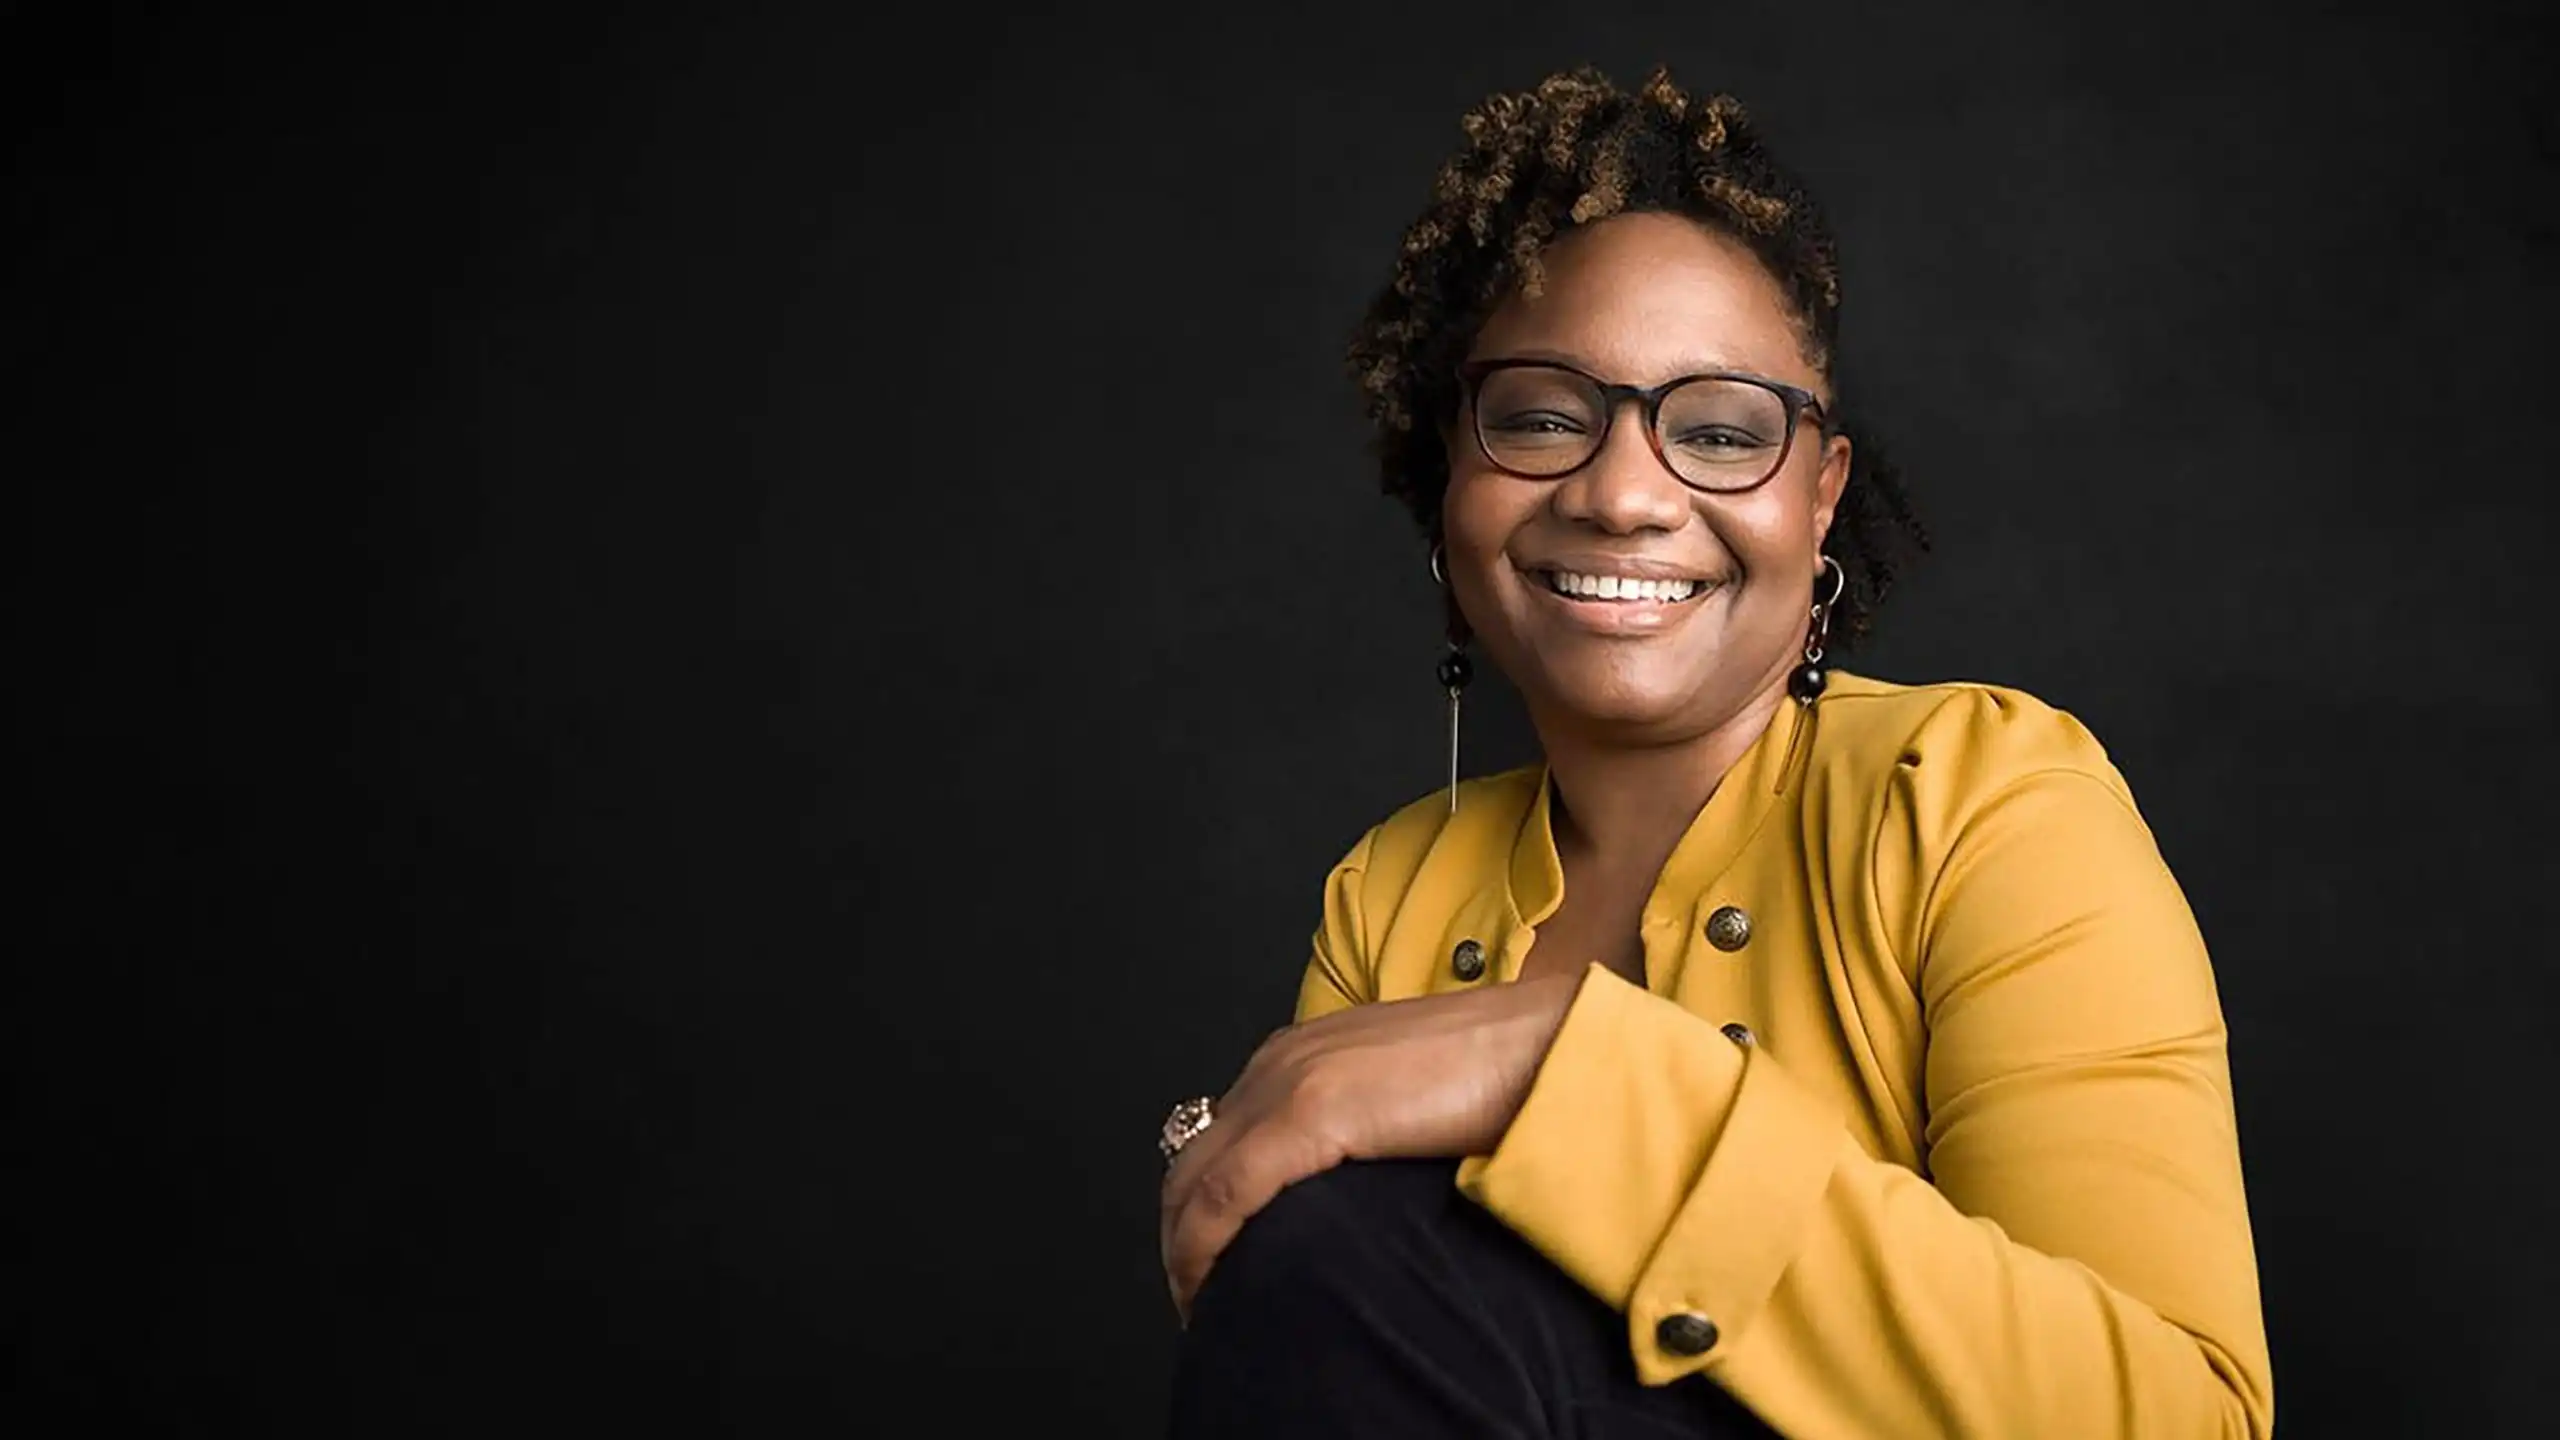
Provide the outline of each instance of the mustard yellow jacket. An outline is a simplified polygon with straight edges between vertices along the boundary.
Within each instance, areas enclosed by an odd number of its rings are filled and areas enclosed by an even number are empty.
[[[1635,1366],[1648,1384],[1703,1372],[1794,1440],[1834,1437],[2266,1437],[2272,1430],[2271,1382],[2218,997],[2199,931],[2121,777],[2078,721],[2016,690],[1964,684],[1908,688],[1837,673],[1810,710],[1790,703],[1722,782],[1670,857],[1642,915],[1645,986],[1591,966],[1522,1110],[1493,1153],[1460,1164],[1458,1186],[1627,1317]],[[1369,830],[1330,875],[1298,1016],[1510,980],[1563,892],[1543,766],[1462,782],[1454,817],[1442,790]]]

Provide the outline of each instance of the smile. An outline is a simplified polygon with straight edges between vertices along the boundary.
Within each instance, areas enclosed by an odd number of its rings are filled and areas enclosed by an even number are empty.
[[[1657,579],[1588,574],[1543,569],[1534,573],[1539,582],[1552,593],[1568,599],[1587,602],[1672,604],[1690,600],[1710,587],[1704,582],[1692,579]]]

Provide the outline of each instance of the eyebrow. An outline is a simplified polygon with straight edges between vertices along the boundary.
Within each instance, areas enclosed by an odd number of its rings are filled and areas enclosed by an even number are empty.
[[[1733,375],[1809,389],[1813,387],[1762,372],[1755,367],[1734,360],[1705,357],[1693,357],[1680,363],[1682,367],[1663,377],[1662,382],[1701,375]],[[1528,347],[1499,354],[1476,357],[1476,362],[1526,361],[1562,365],[1602,378],[1608,378],[1589,358],[1573,352],[1536,347]]]

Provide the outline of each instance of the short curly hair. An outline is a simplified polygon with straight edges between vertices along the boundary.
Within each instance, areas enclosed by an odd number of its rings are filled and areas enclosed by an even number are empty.
[[[1796,319],[1808,361],[1836,388],[1841,290],[1836,241],[1813,197],[1772,159],[1740,102],[1722,93],[1694,102],[1660,67],[1631,95],[1594,68],[1582,67],[1551,75],[1529,91],[1494,94],[1463,118],[1468,146],[1442,166],[1428,206],[1407,228],[1392,278],[1370,303],[1348,350],[1349,365],[1364,397],[1385,492],[1404,503],[1435,540],[1450,469],[1441,433],[1462,400],[1456,373],[1484,320],[1515,287],[1533,296],[1543,288],[1542,251],[1565,228],[1634,211],[1688,216],[1745,245],[1777,280]],[[1852,642],[1868,631],[1876,607],[1928,540],[1897,472],[1864,432],[1853,433],[1853,467],[1823,550],[1840,564],[1846,584],[1831,614],[1831,637]],[[1830,432],[1849,431],[1835,416]]]

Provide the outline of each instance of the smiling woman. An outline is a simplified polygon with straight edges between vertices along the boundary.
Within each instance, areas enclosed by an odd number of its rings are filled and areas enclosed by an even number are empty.
[[[1477,644],[1524,696],[1543,760],[1413,801],[1368,832],[1330,875],[1295,1018],[1221,1095],[1184,1103],[1166,1125],[1162,1242],[1185,1335],[1173,1429],[1186,1435],[2266,1436],[2273,1403],[2218,1000],[2203,942],[2119,774],[2076,720],[2016,690],[1965,684],[1904,687],[1825,669],[1826,644],[1861,631],[1918,534],[1898,481],[1841,419],[1834,367],[1841,285],[1833,244],[1812,200],[1776,167],[1732,100],[1693,101],[1659,73],[1632,95],[1579,71],[1482,105],[1353,346],[1389,490],[1414,510],[1447,593],[1453,693]]]

